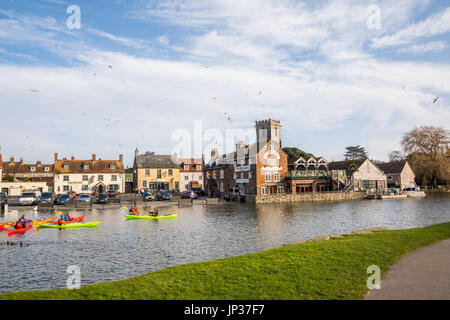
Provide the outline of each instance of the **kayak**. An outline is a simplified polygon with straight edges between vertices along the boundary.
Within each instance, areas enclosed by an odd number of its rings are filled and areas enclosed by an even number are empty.
[[[56,219],[57,218],[47,218],[45,219],[32,219],[33,227],[38,227],[36,226],[42,223],[47,223],[52,221]],[[14,226],[16,222],[15,221],[13,222],[4,222],[3,225],[4,228],[9,228],[14,227]],[[0,229],[1,231],[1,227]]]
[[[81,222],[83,221],[85,216],[81,216],[76,218],[75,219],[74,217],[72,221],[65,221],[64,224],[68,224],[72,223]],[[52,224],[56,225],[57,223],[58,225],[58,221],[52,221]]]
[[[23,233],[27,231],[32,228],[32,224],[29,224],[26,228],[22,228],[16,229],[8,230],[8,236],[14,235],[15,234]]]
[[[39,225],[39,228],[56,228],[60,229],[73,228],[88,228],[95,227],[102,222],[99,221],[97,222],[90,222],[86,223],[78,222],[67,224],[61,225],[47,224],[43,224]]]
[[[148,219],[152,220],[165,219],[173,219],[177,218],[177,214],[171,214],[169,215],[156,216],[142,215],[125,215],[126,218],[130,220],[135,219]]]

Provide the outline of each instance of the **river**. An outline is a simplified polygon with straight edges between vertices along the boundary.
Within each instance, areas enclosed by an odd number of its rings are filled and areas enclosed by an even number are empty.
[[[7,236],[6,232],[0,232],[0,242],[11,241],[28,243],[29,247],[9,246],[0,246],[0,292],[31,290],[42,290],[64,288],[68,277],[67,267],[75,265],[80,268],[82,285],[122,279],[177,265],[239,255],[281,246],[287,243],[334,233],[348,233],[358,229],[381,226],[397,229],[419,227],[450,221],[450,194],[436,194],[421,198],[413,198],[394,200],[363,200],[359,201],[257,205],[253,204],[227,203],[216,205],[184,207],[173,206],[161,208],[161,213],[178,213],[178,220],[125,220],[126,209],[94,209],[90,211],[72,211],[72,216],[86,215],[85,221],[102,221],[98,228],[65,230],[47,229],[32,230],[22,235]],[[20,213],[11,208],[6,217],[0,217],[0,221],[17,219]],[[29,211],[28,218],[47,218],[55,215]]]

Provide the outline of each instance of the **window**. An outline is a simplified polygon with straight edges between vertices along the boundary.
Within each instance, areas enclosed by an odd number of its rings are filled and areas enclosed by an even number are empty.
[[[115,184],[112,184],[108,186],[108,189],[111,191],[118,191],[119,189],[119,185]]]
[[[89,168],[89,164],[85,163],[84,165],[83,163],[83,168],[84,170],[88,170]]]
[[[187,183],[185,186],[186,191],[187,190],[189,189],[189,185]]]
[[[117,175],[112,175],[111,177],[111,181],[115,182],[116,180],[117,182]]]
[[[279,186],[278,188],[278,192],[279,194],[283,194],[284,192],[284,187],[283,186]]]
[[[67,164],[63,164],[63,169],[68,170],[69,168],[69,164],[65,163]]]
[[[189,165],[184,164],[186,165],[184,165],[184,170],[189,170]]]
[[[145,171],[145,176],[150,176],[150,171],[151,170],[147,169]]]
[[[188,176],[185,176],[185,177],[186,182],[189,178]]]
[[[271,173],[266,173],[265,176],[265,180],[266,182],[270,182],[271,180]]]
[[[274,181],[278,182],[279,180],[280,182],[280,174],[278,173],[274,173]]]
[[[82,178],[83,181],[88,181],[88,175],[83,175]]]
[[[88,191],[89,190],[88,185],[82,185],[82,191]]]
[[[224,192],[224,188],[223,183],[222,181],[220,184],[220,192]]]
[[[244,174],[245,173],[241,172],[240,177],[242,179],[244,179]]]
[[[115,170],[116,169],[116,165],[115,164],[111,164],[110,167],[111,170]]]
[[[32,172],[36,171],[36,167],[30,167],[30,171]]]
[[[248,179],[251,179],[252,177],[252,173],[250,170],[248,173]]]
[[[216,173],[216,171],[214,171],[213,174],[213,179],[216,179],[217,178]]]
[[[63,187],[63,191],[66,192],[70,191],[69,190],[69,186],[68,185],[64,185]]]
[[[173,176],[173,171],[174,170],[170,169],[169,168],[168,173],[169,176]]]
[[[44,170],[45,172],[49,172],[49,170],[50,172],[49,167],[45,167]]]
[[[104,179],[103,175],[98,175],[98,181],[103,181]]]
[[[69,181],[69,176],[68,175],[64,175],[63,177],[63,181]]]
[[[262,189],[261,187],[261,194],[263,195],[267,195],[268,193],[268,188],[267,187],[263,187]]]
[[[201,165],[196,165],[196,169],[199,170],[201,170],[201,168],[202,170]]]
[[[220,170],[220,178],[223,179],[224,177],[224,171],[222,170]]]
[[[234,173],[234,178],[236,181],[237,177],[237,173]]]
[[[157,178],[160,179],[161,179],[161,169],[158,169],[157,172]]]
[[[143,180],[142,182],[142,186],[143,188],[147,188],[147,180]]]

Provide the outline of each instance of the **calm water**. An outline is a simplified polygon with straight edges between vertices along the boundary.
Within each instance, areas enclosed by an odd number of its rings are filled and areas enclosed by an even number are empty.
[[[420,199],[356,201],[349,202],[258,205],[232,203],[210,206],[179,207],[175,206],[161,209],[161,213],[178,213],[178,220],[154,220],[128,221],[122,216],[127,210],[119,209],[72,212],[73,216],[86,215],[86,221],[102,221],[98,228],[66,230],[44,229],[28,232],[21,236],[16,235],[8,238],[6,232],[0,232],[0,243],[6,240],[28,242],[30,247],[0,246],[0,292],[65,288],[67,276],[67,266],[76,265],[81,269],[82,285],[121,279],[176,265],[244,254],[280,246],[287,243],[333,233],[345,233],[368,227],[386,226],[392,229],[419,227],[450,221],[450,196],[442,195]],[[17,219],[19,212],[11,212],[5,217],[0,217],[0,221]],[[28,218],[44,218],[52,215],[28,212]]]

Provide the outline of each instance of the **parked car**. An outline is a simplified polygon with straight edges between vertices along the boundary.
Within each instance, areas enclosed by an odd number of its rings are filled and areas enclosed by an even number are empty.
[[[188,190],[184,191],[180,194],[182,200],[183,199],[197,199],[198,197],[197,193],[196,195],[192,190]]]
[[[206,194],[204,190],[200,188],[192,188],[192,191],[200,197],[201,196],[205,196]]]
[[[33,205],[38,203],[39,199],[39,197],[37,193],[35,192],[26,192],[22,194],[19,199],[19,205]]]
[[[151,193],[147,193],[147,195],[144,195],[143,198],[144,201],[152,201],[157,200],[157,198],[156,194]]]
[[[66,203],[70,201],[74,198],[69,194],[62,194],[56,199],[55,204],[57,205],[61,205],[68,204]]]
[[[172,194],[168,192],[161,192],[157,194],[157,199],[158,201],[165,200],[171,200],[172,198]]]
[[[99,194],[96,198],[96,201],[95,202],[99,204],[103,204],[108,203],[108,198],[109,200],[108,194],[104,193]]]
[[[90,203],[91,201],[91,196],[88,194],[82,194],[78,197],[77,201],[82,202]]]
[[[107,194],[109,198],[116,198],[116,192],[114,191],[108,191]]]
[[[1,202],[5,202],[7,201],[7,197],[6,193],[0,193],[0,204]]]
[[[39,203],[53,203],[54,200],[54,196],[52,192],[43,192],[39,198]]]
[[[219,193],[215,191],[211,191],[210,194],[210,198],[220,198],[220,193]]]
[[[71,195],[72,198],[75,199],[77,198],[77,194],[75,192],[71,191],[71,192],[66,193],[70,195]]]

